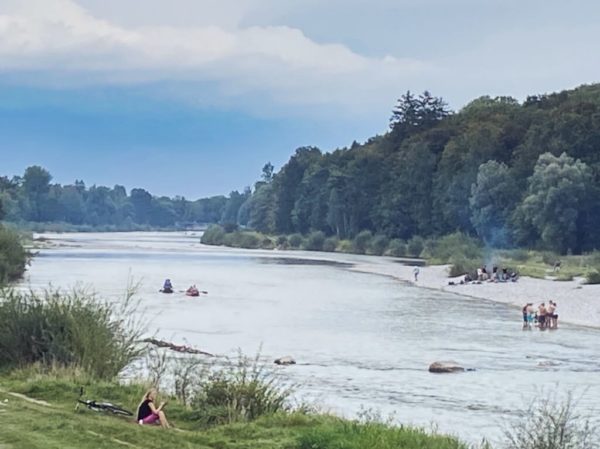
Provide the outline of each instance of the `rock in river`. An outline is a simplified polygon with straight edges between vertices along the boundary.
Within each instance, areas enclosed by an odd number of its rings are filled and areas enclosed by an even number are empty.
[[[281,357],[274,360],[274,363],[278,365],[289,365],[296,364],[296,361],[290,356],[283,356],[285,357]]]
[[[452,361],[436,361],[429,366],[429,372],[434,373],[445,373],[464,372],[465,368],[461,366],[456,362]]]

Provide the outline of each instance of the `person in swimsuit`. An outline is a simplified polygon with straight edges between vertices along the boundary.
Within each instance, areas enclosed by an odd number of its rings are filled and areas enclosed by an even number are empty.
[[[533,305],[532,303],[528,303],[523,307],[522,311],[523,317],[523,329],[530,329],[532,328],[533,320]]]
[[[138,408],[137,417],[137,421],[140,425],[147,424],[159,424],[164,428],[169,428],[170,426],[166,418],[166,416],[163,410],[167,402],[163,402],[157,407],[155,407],[154,402],[156,399],[156,389],[149,389],[144,396]]]
[[[545,303],[541,303],[539,307],[538,308],[538,317],[539,329],[542,330],[546,329],[547,325],[547,310],[545,306]]]
[[[549,320],[548,324],[548,328],[551,329],[557,329],[557,322],[558,316],[556,313],[556,309],[557,305],[555,302],[551,301],[550,300],[549,305],[547,311],[547,320]]]

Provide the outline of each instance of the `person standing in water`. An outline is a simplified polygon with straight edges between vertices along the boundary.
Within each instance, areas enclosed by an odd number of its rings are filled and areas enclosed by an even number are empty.
[[[413,270],[414,280],[416,282],[418,281],[418,277],[419,273],[420,272],[419,267],[415,266]]]
[[[539,307],[538,308],[538,317],[539,329],[541,330],[545,330],[547,326],[547,310],[545,304],[546,303],[541,303]]]
[[[558,316],[556,313],[556,309],[557,305],[551,300],[550,299],[549,304],[549,305],[547,309],[547,327],[550,329],[557,329],[557,322]]]

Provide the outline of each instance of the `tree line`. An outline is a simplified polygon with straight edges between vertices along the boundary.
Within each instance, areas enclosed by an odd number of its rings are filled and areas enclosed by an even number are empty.
[[[156,196],[141,188],[134,188],[128,193],[122,185],[116,185],[112,188],[94,185],[88,188],[83,181],[77,180],[72,184],[64,185],[53,183],[51,174],[45,169],[39,166],[32,166],[27,168],[22,176],[0,177],[0,219],[17,223],[22,222],[45,223],[58,222],[76,226],[107,227],[123,230],[130,230],[142,227],[184,227],[197,224],[237,220],[237,210],[232,217],[230,209],[250,196],[250,191],[239,192],[235,191],[228,196],[217,196],[191,201],[179,196],[174,197]]]
[[[408,92],[400,98],[392,113],[389,131],[364,143],[326,153],[314,147],[299,148],[276,174],[268,163],[251,195],[239,209],[237,223],[267,234],[307,233],[317,231],[343,239],[352,239],[362,231],[391,238],[407,240],[416,236],[428,238],[459,232],[480,238],[485,244],[496,247],[527,247],[577,253],[597,249],[600,243],[600,86],[596,84],[558,93],[531,96],[521,103],[510,97],[480,97],[457,112],[450,111],[443,100],[426,92],[417,96]]]
[[[355,142],[349,147],[326,153],[315,147],[299,147],[277,173],[271,163],[265,164],[260,180],[242,192],[190,201],[182,197],[157,197],[142,189],[133,189],[128,194],[123,186],[87,188],[81,180],[69,185],[52,184],[50,173],[40,167],[29,167],[22,177],[0,178],[0,209],[9,221],[51,222],[57,221],[79,225],[112,225],[122,229],[138,226],[166,227],[197,223],[220,223],[231,227],[242,226],[268,234],[285,234],[318,232],[341,239],[352,239],[363,231],[391,239],[408,240],[416,236],[427,238],[443,236],[457,232],[476,237],[493,247],[527,247],[577,253],[597,249],[600,243],[600,83],[557,93],[530,96],[521,103],[510,97],[479,97],[457,112],[450,111],[444,100],[427,92],[417,95],[408,92],[401,96],[392,112],[389,131],[360,144]]]

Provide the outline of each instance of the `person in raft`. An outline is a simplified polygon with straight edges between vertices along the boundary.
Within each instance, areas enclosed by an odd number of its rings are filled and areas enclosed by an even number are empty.
[[[138,407],[137,417],[137,421],[140,425],[147,424],[159,424],[164,428],[169,428],[170,426],[166,418],[166,416],[163,410],[167,402],[163,402],[157,407],[155,407],[154,402],[156,399],[156,389],[149,389],[143,397],[141,402]]]

